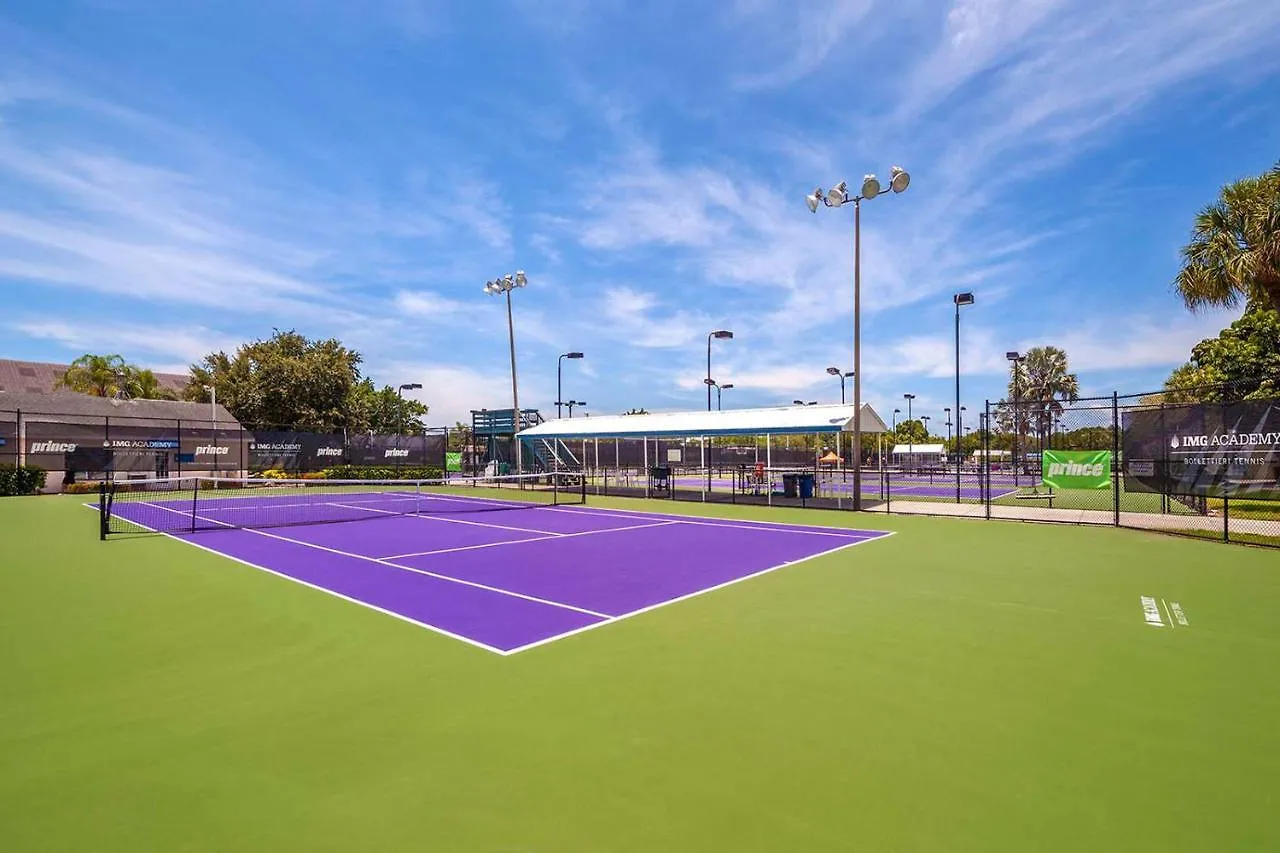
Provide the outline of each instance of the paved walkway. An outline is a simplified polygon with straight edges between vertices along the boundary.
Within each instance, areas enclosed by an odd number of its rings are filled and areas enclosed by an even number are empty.
[[[1012,506],[992,504],[990,517],[997,519],[1099,525],[1112,526],[1115,516],[1109,511],[1050,508],[1046,506]],[[1122,511],[1120,515],[1122,527],[1163,530],[1201,530],[1221,532],[1225,523],[1220,515],[1209,516],[1126,512]],[[890,512],[896,514],[921,514],[976,518],[986,518],[986,507],[981,503],[958,503],[893,500],[889,506]],[[1230,533],[1248,533],[1280,537],[1280,520],[1269,520],[1229,518]],[[885,504],[868,507],[869,511],[885,511]]]

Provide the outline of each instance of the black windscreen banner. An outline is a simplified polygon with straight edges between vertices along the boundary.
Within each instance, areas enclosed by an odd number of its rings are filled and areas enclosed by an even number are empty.
[[[1127,412],[1123,414],[1124,490],[1210,497],[1243,496],[1271,499],[1280,498],[1280,401],[1248,401],[1239,403],[1175,406]]]

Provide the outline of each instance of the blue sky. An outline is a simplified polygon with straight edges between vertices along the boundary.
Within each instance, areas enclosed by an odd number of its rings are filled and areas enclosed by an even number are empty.
[[[566,364],[565,396],[588,400],[590,412],[703,407],[706,332],[730,327],[737,338],[715,344],[726,407],[838,399],[839,385],[824,368],[852,363],[852,208],[807,212],[806,192],[902,163],[913,175],[910,190],[863,206],[863,394],[887,415],[906,391],[917,394],[916,411],[938,416],[952,396],[952,292],[972,289],[978,303],[964,312],[964,403],[1003,393],[1004,351],[1049,343],[1066,347],[1086,393],[1150,389],[1231,314],[1188,315],[1169,290],[1193,215],[1225,181],[1262,171],[1280,156],[1280,4],[1245,0],[898,0],[720,0],[716,2],[337,0],[14,1],[0,9],[0,352],[9,357],[64,361],[86,351],[110,351],[155,368],[179,369],[209,351],[286,328],[342,339],[366,354],[366,372],[380,383],[422,382],[434,423],[460,418],[471,408],[510,405],[505,316],[501,300],[481,292],[486,279],[524,268],[531,285],[515,294],[522,404],[554,409],[556,354],[581,348],[587,360]]]

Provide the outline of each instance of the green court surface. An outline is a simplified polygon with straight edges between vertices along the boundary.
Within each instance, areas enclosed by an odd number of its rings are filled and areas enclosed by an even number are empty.
[[[596,498],[591,505],[894,530],[896,534],[509,657],[501,657],[159,536],[97,542],[94,515],[70,497],[0,499],[0,644],[4,657],[0,728],[0,850],[867,851],[1230,851],[1280,849],[1275,780],[1280,762],[1280,559],[1275,552],[1125,530]],[[1146,624],[1143,595],[1175,625]]]

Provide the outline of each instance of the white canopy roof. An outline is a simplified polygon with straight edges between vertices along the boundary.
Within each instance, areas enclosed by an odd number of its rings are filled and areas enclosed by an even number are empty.
[[[853,430],[853,405],[818,405],[717,411],[676,412],[640,415],[593,416],[548,421],[520,432],[523,440],[577,438],[688,436],[829,433]],[[887,426],[869,404],[862,406],[861,429],[867,433],[887,432]]]
[[[940,444],[899,444],[895,445],[892,451],[893,454],[942,454],[945,452],[944,445]]]

